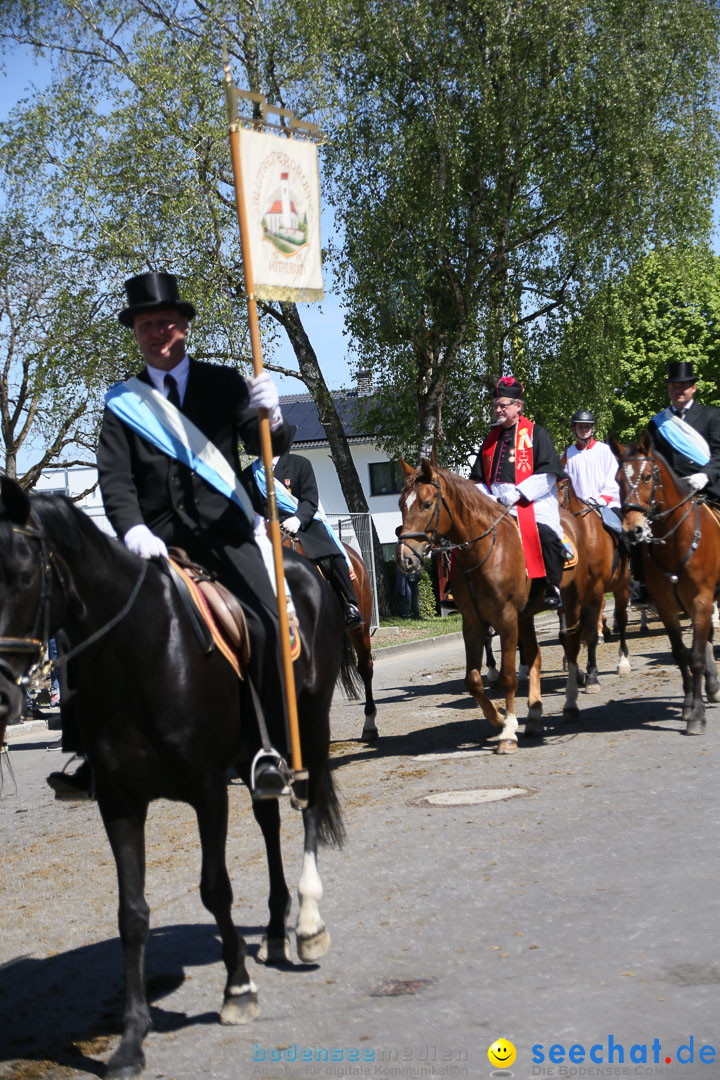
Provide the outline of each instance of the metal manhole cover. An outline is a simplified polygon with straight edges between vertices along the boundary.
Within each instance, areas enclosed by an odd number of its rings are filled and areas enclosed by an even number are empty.
[[[477,805],[506,800],[517,797],[527,796],[535,793],[535,789],[521,786],[508,787],[502,786],[492,786],[483,788],[442,791],[434,792],[408,801],[408,805],[426,807],[448,807]]]
[[[404,980],[391,980],[387,981],[371,992],[370,996],[377,997],[388,997],[414,995],[420,992],[428,986],[432,984],[433,979],[408,979]]]

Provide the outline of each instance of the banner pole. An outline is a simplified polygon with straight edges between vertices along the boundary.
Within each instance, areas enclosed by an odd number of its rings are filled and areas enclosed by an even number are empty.
[[[290,636],[287,609],[281,535],[274,484],[270,425],[267,410],[258,409],[261,453],[265,474],[269,523],[277,588],[278,615],[290,744],[291,764],[298,780],[308,779],[303,772],[293,664],[290,653]],[[241,241],[254,374],[259,375],[263,370],[262,356],[245,198],[242,180],[239,128],[231,93],[232,84],[228,54],[224,47],[225,94],[235,193]],[[305,793],[297,790],[295,802],[306,805]]]

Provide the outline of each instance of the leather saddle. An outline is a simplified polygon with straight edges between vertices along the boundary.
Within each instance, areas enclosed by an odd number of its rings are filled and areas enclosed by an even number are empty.
[[[227,588],[212,578],[204,568],[191,560],[183,549],[171,547],[169,551],[169,564],[173,579],[190,613],[205,651],[209,652],[217,645],[231,662],[227,649],[240,664],[238,673],[241,678],[248,664],[250,653],[250,643],[246,620],[241,604]],[[202,620],[202,625],[198,621],[198,613]],[[193,589],[201,596],[199,600]]]

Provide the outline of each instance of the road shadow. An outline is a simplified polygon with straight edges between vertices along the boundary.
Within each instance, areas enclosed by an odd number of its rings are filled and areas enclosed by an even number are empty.
[[[121,1031],[124,1001],[122,947],[117,937],[46,957],[21,956],[0,966],[0,1014],[5,1018],[0,1028],[0,1062],[19,1061],[37,1063],[33,1076],[40,1076],[54,1065],[102,1076],[105,1072],[105,1061],[112,1051],[110,1043]],[[150,930],[146,955],[146,985],[154,1031],[167,1034],[192,1026],[219,1023],[225,972],[217,980],[218,1010],[189,1015],[158,1004],[182,985],[188,968],[213,965],[221,962],[220,942],[215,923],[167,925]],[[244,937],[263,934],[264,926],[238,926]],[[294,965],[289,962],[278,965],[282,970],[305,972],[318,965]],[[247,950],[250,955],[257,954],[258,943]]]

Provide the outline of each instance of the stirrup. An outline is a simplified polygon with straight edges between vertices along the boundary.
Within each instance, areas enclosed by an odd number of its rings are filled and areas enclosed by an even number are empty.
[[[278,798],[292,795],[291,782],[292,775],[285,761],[278,751],[273,748],[267,750],[260,748],[254,757],[251,765],[250,776],[250,789],[253,800],[258,801]],[[259,766],[259,775],[256,774]]]

